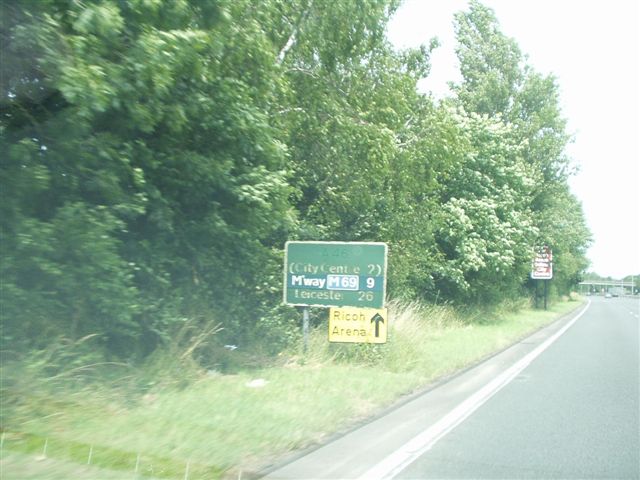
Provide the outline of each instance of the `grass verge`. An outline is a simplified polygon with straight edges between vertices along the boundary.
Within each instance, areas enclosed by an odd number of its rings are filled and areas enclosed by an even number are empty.
[[[80,479],[86,468],[98,468],[105,478],[120,473],[128,478],[237,478],[239,471],[252,471],[288,452],[311,445],[390,406],[401,397],[505,347],[577,307],[578,302],[557,302],[547,311],[509,308],[496,312],[475,312],[461,315],[449,307],[391,304],[390,341],[385,345],[328,344],[325,324],[312,332],[307,355],[291,352],[281,354],[278,365],[226,375],[213,371],[188,374],[193,378],[186,386],[166,386],[142,392],[123,385],[97,381],[79,384],[71,382],[72,376],[57,375],[56,381],[29,373],[29,362],[21,361],[2,363],[2,450],[0,460],[4,478],[21,478],[12,474],[38,459],[59,462],[48,471],[51,478],[69,478],[68,469],[77,465]]]

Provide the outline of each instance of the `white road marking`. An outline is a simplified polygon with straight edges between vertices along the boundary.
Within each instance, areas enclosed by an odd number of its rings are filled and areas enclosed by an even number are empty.
[[[376,465],[360,476],[358,480],[376,480],[391,479],[429,450],[442,438],[460,424],[495,394],[515,378],[537,357],[552,344],[574,324],[589,308],[592,301],[588,300],[586,305],[570,322],[524,357],[465,400],[433,425],[409,441],[399,449],[389,455]]]

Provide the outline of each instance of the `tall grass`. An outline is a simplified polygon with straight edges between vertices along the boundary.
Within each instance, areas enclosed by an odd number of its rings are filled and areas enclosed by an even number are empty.
[[[423,383],[447,374],[476,361],[506,346],[550,321],[563,312],[575,308],[576,303],[560,302],[547,312],[531,309],[529,300],[512,300],[491,308],[454,308],[449,305],[434,305],[411,302],[391,301],[388,306],[389,326],[388,342],[384,344],[328,344],[328,324],[324,322],[311,334],[308,353],[304,360],[312,365],[322,365],[345,364],[367,366],[394,373],[412,372]]]
[[[99,365],[86,347],[93,339],[55,344],[48,351],[36,352],[2,365],[2,430],[8,434],[4,445],[8,450],[37,454],[46,438],[59,459],[81,463],[91,448],[95,450],[96,463],[102,468],[127,471],[140,462],[140,471],[159,478],[182,478],[186,464],[190,464],[190,478],[216,478],[239,470],[256,469],[267,460],[324,439],[328,433],[343,429],[392,404],[396,399],[503,347],[552,320],[562,311],[577,306],[566,303],[548,312],[526,310],[513,314],[513,306],[482,312],[472,311],[462,314],[449,306],[391,302],[389,309],[389,341],[381,345],[331,344],[327,341],[328,327],[325,323],[312,331],[306,356],[296,349],[280,354],[278,362],[256,366],[256,358],[240,351],[230,351],[215,343],[216,324],[205,330],[188,327],[173,342],[136,369],[128,365]],[[209,355],[207,369],[201,367],[201,355]],[[250,368],[239,368],[242,361],[250,361]]]

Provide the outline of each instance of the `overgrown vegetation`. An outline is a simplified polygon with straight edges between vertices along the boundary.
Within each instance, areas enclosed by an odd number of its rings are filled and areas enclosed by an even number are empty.
[[[157,478],[184,478],[188,463],[189,478],[238,478],[239,471],[252,472],[289,451],[322,441],[329,434],[352,425],[392,404],[396,399],[504,347],[580,304],[576,302],[557,302],[550,311],[521,309],[516,314],[512,306],[462,316],[449,306],[428,306],[394,302],[390,307],[391,322],[389,343],[382,345],[328,345],[326,324],[313,330],[308,354],[302,357],[296,349],[283,353],[270,366],[246,367],[243,358],[228,359],[236,366],[228,373],[200,368],[196,362],[185,362],[196,351],[177,342],[163,364],[174,364],[176,352],[184,352],[182,369],[170,369],[159,377],[155,362],[134,369],[124,365],[80,365],[93,360],[87,349],[92,339],[52,347],[46,354],[34,353],[2,363],[2,389],[3,463],[6,473],[23,472],[22,478],[79,478],[87,467],[107,469],[109,473],[93,472],[103,478],[118,478],[112,471],[128,477],[137,468],[137,473]],[[35,457],[46,457],[57,461],[43,477]],[[187,389],[183,379],[190,378]],[[164,381],[147,382],[151,378]]]
[[[101,361],[141,362],[187,325],[191,333],[221,327],[215,344],[197,351],[196,362],[208,369],[226,355],[225,345],[252,345],[268,356],[285,349],[298,336],[297,313],[281,306],[282,249],[286,239],[384,241],[390,245],[389,298],[419,301],[445,301],[455,305],[492,304],[532,294],[528,273],[534,247],[544,244],[553,247],[555,267],[554,289],[565,294],[587,265],[584,254],[589,238],[580,206],[566,186],[572,167],[563,150],[569,141],[554,79],[534,72],[513,40],[503,35],[492,12],[474,0],[456,19],[462,80],[450,98],[440,101],[417,91],[416,82],[429,74],[429,57],[438,42],[413,50],[395,51],[384,37],[387,22],[400,3],[396,0],[299,0],[112,1],[20,0],[2,3],[0,153],[1,314],[3,350],[51,349],[52,339],[63,337],[75,342],[91,334]]]

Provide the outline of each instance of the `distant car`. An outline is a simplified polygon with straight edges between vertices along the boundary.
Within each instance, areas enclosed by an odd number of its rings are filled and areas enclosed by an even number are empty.
[[[605,298],[611,298],[614,296],[610,293],[606,293],[605,296]]]

